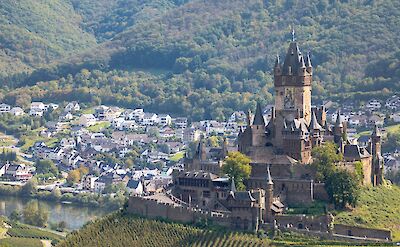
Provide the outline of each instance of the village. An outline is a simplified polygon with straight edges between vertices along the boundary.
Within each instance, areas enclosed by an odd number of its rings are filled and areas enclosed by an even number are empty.
[[[8,150],[14,151],[19,158],[12,160],[3,160],[0,169],[1,183],[22,185],[35,176],[41,178],[40,189],[51,191],[58,186],[62,192],[83,193],[114,193],[117,187],[135,195],[152,194],[161,191],[171,183],[173,170],[183,171],[185,156],[190,157],[195,151],[196,143],[202,138],[206,139],[208,147],[220,147],[224,139],[233,148],[240,130],[246,126],[246,112],[234,111],[227,121],[207,120],[191,122],[185,117],[174,118],[167,114],[150,113],[141,108],[129,109],[103,105],[82,109],[79,102],[74,101],[60,105],[52,103],[32,102],[28,110],[0,103],[0,115],[15,118],[30,117],[36,119],[42,119],[51,112],[52,121],[44,121],[42,126],[38,129],[38,139],[21,151],[18,139],[15,145],[3,145],[3,151]],[[400,122],[400,96],[393,96],[384,101],[372,99],[360,107],[350,103],[344,104],[338,112],[338,103],[325,101],[322,107],[326,108],[328,121],[334,123],[339,112],[342,119],[348,123],[347,137],[350,142],[364,148],[369,144],[370,130],[375,125],[381,127],[384,136],[387,126],[397,126]],[[400,149],[382,154],[385,160],[385,173],[396,172],[400,169]],[[40,174],[33,164],[39,160],[51,161],[57,168],[60,174]],[[267,122],[271,117],[272,105],[268,105],[263,110],[264,117]],[[77,169],[82,171],[83,167],[85,172],[76,174]]]

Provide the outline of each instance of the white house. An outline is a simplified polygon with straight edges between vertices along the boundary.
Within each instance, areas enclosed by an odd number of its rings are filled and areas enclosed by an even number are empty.
[[[45,111],[46,107],[44,103],[40,102],[32,102],[31,105],[30,110],[41,111]]]
[[[53,160],[60,161],[64,158],[65,152],[63,148],[57,147],[53,149],[49,154],[49,159]]]
[[[69,103],[65,106],[64,111],[67,112],[75,112],[80,110],[81,109],[79,103],[75,101]]]
[[[31,105],[29,113],[29,115],[34,116],[40,117],[43,116],[43,112],[47,110],[47,109],[46,105],[41,102],[32,102]]]
[[[88,127],[92,125],[96,124],[96,119],[94,115],[92,114],[82,114],[78,120],[78,124],[81,126],[86,127]]]
[[[6,170],[5,175],[12,178],[16,180],[25,181],[30,179],[31,177],[32,179],[32,175],[29,169],[26,165],[22,164],[10,164]]]
[[[143,194],[144,187],[142,181],[140,180],[130,179],[127,184],[127,188],[130,194],[140,195]]]
[[[157,122],[157,114],[153,113],[145,113],[142,120],[142,123],[147,126],[155,125]]]
[[[400,112],[398,112],[391,114],[390,117],[395,123],[400,123]]]
[[[11,106],[7,104],[2,103],[1,105],[0,103],[0,113],[9,113],[11,109]]]
[[[73,115],[69,112],[63,112],[65,113],[61,113],[59,117],[59,121],[69,121],[73,119]]]
[[[73,149],[76,145],[76,141],[72,138],[63,138],[60,142],[60,147],[61,147],[65,149]]]
[[[22,108],[18,107],[13,107],[10,111],[10,113],[14,115],[15,116],[21,116],[25,114],[25,113]]]
[[[379,110],[381,107],[381,103],[377,100],[373,100],[375,99],[371,100],[370,100],[366,106],[366,108],[372,111]]]
[[[157,117],[157,121],[159,125],[164,126],[171,125],[172,121],[172,119],[170,115],[166,114],[161,114]]]
[[[95,183],[98,178],[99,177],[89,174],[91,175],[86,175],[83,179],[82,184],[83,182],[83,189],[90,191],[94,191],[95,189]]]

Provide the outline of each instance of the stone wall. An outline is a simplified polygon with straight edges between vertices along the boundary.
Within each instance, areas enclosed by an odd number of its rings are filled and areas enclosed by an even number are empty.
[[[349,236],[359,237],[363,238],[378,239],[387,240],[391,241],[392,237],[391,235],[391,231],[387,230],[384,230],[367,228],[352,226],[345,225],[339,224],[335,224],[334,227],[333,233],[335,234]]]
[[[295,215],[275,215],[275,219],[279,228],[287,228],[302,229],[306,229],[312,231],[327,232],[328,230],[328,219],[326,215],[318,216]]]
[[[144,217],[155,219],[160,218],[166,219],[183,223],[192,223],[201,219],[207,219],[211,220],[217,224],[222,226],[229,227],[231,226],[231,219],[228,214],[224,214],[220,213],[205,211],[198,209],[181,206],[175,204],[161,203],[154,199],[148,199],[140,197],[132,196],[129,199],[127,211],[130,213],[140,215]]]
[[[323,183],[314,183],[313,185],[313,189],[314,199],[316,200],[325,201],[329,201],[329,196],[327,192],[326,193],[325,184]]]

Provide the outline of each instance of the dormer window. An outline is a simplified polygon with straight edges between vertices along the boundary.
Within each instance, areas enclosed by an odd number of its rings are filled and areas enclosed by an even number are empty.
[[[292,74],[292,67],[290,66],[288,66],[288,73],[289,75]]]

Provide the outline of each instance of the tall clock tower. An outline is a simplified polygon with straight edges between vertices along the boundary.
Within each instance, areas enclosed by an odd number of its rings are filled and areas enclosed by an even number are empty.
[[[275,105],[275,118],[276,134],[275,139],[278,147],[282,145],[282,135],[281,133],[285,125],[285,122],[290,122],[296,119],[304,118],[305,122],[309,124],[311,120],[311,94],[312,72],[312,66],[309,54],[305,56],[302,54],[294,37],[290,44],[283,64],[281,62],[279,56],[277,56],[274,68]]]

